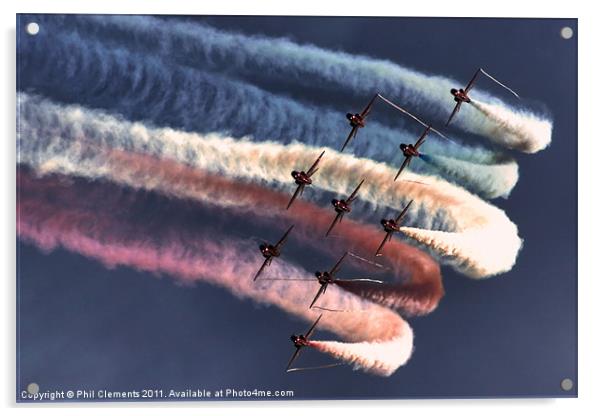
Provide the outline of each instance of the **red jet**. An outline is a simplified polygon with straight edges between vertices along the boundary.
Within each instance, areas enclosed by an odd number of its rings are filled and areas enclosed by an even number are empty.
[[[281,253],[281,250],[286,240],[294,225],[291,225],[279,241],[274,245],[267,243],[261,244],[259,247],[261,253],[265,259],[262,265],[259,270],[254,277],[253,281],[256,281],[259,276],[263,271],[266,267],[270,265],[274,257],[279,257]]]
[[[365,127],[365,119],[368,115],[374,102],[379,95],[380,94],[376,94],[371,100],[366,107],[360,114],[356,113],[355,114],[347,113],[346,116],[349,121],[350,125],[352,129],[341,149],[343,151],[351,139],[355,137],[359,128]]]
[[[399,147],[403,154],[405,158],[399,170],[394,179],[394,181],[399,177],[402,172],[410,163],[413,157],[419,157],[420,155],[418,148],[423,144],[427,137],[427,136],[431,129],[431,125],[428,125],[414,145],[410,144],[401,143]]]
[[[518,98],[520,98],[517,93],[512,90],[497,80],[481,68],[479,68],[475,73],[472,78],[464,89],[451,89],[450,92],[454,98],[456,104],[446,124],[447,127],[453,118],[459,110],[463,102],[464,103],[471,103],[471,98],[467,95],[473,86],[479,74],[482,73],[488,77],[499,85],[506,89]]]
[[[344,254],[330,271],[325,271],[321,272],[319,271],[315,272],[315,275],[318,280],[320,287],[316,295],[311,303],[309,307],[311,309],[319,298],[320,296],[324,294],[329,284],[336,283],[335,275],[337,274],[341,267],[343,261],[349,252],[345,252]]]
[[[381,223],[386,233],[385,237],[375,253],[376,256],[382,256],[381,252],[385,244],[392,239],[393,234],[396,232],[400,232],[400,225],[407,212],[413,201],[412,199],[404,208],[401,212],[396,219],[382,219]]]
[[[287,206],[288,210],[298,196],[302,194],[305,187],[312,184],[311,176],[318,170],[318,165],[321,159],[325,152],[324,150],[310,168],[307,172],[301,171],[302,172],[294,171],[291,172],[291,175],[294,179],[296,185],[297,183],[297,188]]]
[[[343,261],[349,253],[349,252],[344,253],[344,254],[330,271],[318,271],[314,273],[320,285],[320,287],[316,295],[310,305],[310,310],[317,301],[326,291],[329,284],[336,284],[340,282],[366,282],[382,284],[384,283],[383,281],[371,279],[338,279],[336,276],[340,269]],[[357,256],[351,253],[352,256],[372,264],[370,261]],[[325,308],[320,308],[323,309],[330,310]]]
[[[294,345],[296,349],[294,353],[288,363],[286,369],[287,373],[290,370],[293,363],[298,356],[302,348],[309,345],[309,339],[322,316],[321,314],[310,328],[305,335],[301,334],[302,335],[297,335],[293,334],[290,338]]]
[[[357,198],[357,193],[364,181],[363,179],[350,196],[345,200],[333,199],[331,202],[337,214],[335,218],[326,233],[327,237],[331,231],[337,223],[341,222],[344,215],[347,213],[351,212],[351,205],[353,201]]]

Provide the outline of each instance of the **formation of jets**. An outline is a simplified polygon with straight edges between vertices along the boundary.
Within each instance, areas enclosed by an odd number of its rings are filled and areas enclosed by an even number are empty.
[[[431,132],[435,133],[444,139],[449,140],[446,136],[408,111],[381,95],[377,93],[371,99],[363,110],[359,113],[347,113],[346,117],[349,122],[351,129],[340,150],[344,150],[360,129],[366,127],[366,120],[378,98],[389,105],[422,125],[424,129],[414,144],[400,143],[399,148],[403,157],[400,168],[392,181],[396,181],[406,168],[408,168],[413,158],[421,156],[420,149]],[[365,281],[380,284],[385,282],[371,279],[339,279],[337,276],[346,257],[350,253],[346,252],[329,271],[318,271],[314,273],[320,288],[308,307],[324,309],[316,306],[317,301],[324,295],[329,285],[342,282],[359,281]],[[469,93],[481,73],[509,91],[518,98],[518,94],[494,78],[480,67],[465,87],[458,89],[451,89],[452,98],[456,103],[445,125],[449,125],[463,103],[472,103]],[[302,196],[305,187],[312,185],[313,181],[312,177],[318,170],[325,152],[323,150],[307,171],[291,171],[296,188],[286,207],[287,211],[292,206],[296,199]],[[392,239],[394,234],[401,232],[401,225],[413,202],[411,199],[403,208],[397,217],[388,219],[383,218],[380,223],[385,233],[385,237],[377,248],[374,255],[378,257],[382,256],[385,245]],[[283,246],[295,225],[291,225],[276,244],[262,243],[259,248],[264,260],[261,266],[253,278],[255,282],[271,263],[273,259],[280,256]],[[344,215],[351,212],[351,205],[357,197],[364,180],[362,179],[351,194],[345,199],[333,199],[331,202],[336,213],[334,220],[326,231],[327,238],[336,225],[342,221]],[[305,334],[291,336],[295,350],[286,368],[287,372],[311,368],[291,368],[303,348],[310,345],[310,338],[322,316],[321,314]],[[314,280],[312,279],[265,279],[269,280]],[[338,363],[314,368],[323,368],[342,364]]]

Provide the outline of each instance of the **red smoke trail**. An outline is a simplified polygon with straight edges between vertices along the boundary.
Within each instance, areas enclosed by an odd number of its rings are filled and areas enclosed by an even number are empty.
[[[203,196],[203,201],[207,202],[206,196],[210,195],[214,204],[223,210],[224,206],[235,212],[254,216],[253,220],[262,222],[285,229],[293,222],[297,225],[291,237],[318,248],[338,258],[346,249],[352,248],[353,252],[367,258],[371,258],[385,234],[379,227],[361,224],[352,220],[353,211],[335,229],[338,238],[323,239],[324,233],[334,217],[334,211],[321,208],[299,199],[290,210],[284,210],[290,195],[267,189],[255,184],[240,183],[221,176],[204,173],[171,160],[159,159],[145,155],[116,150],[111,150],[102,156],[115,177],[127,177],[126,183],[145,183],[144,188],[179,198],[194,199],[197,194]],[[386,285],[354,282],[340,284],[347,290],[387,306],[400,309],[409,314],[424,314],[433,310],[444,293],[439,267],[429,255],[394,238],[384,249],[384,257],[378,262],[386,262],[396,278],[407,277],[401,282]],[[87,192],[85,188],[70,196],[69,190],[53,193],[53,199],[62,194],[68,204],[88,199],[81,196]],[[38,191],[47,193],[53,186],[51,181]],[[173,187],[153,188],[150,184],[173,184]],[[186,189],[186,195],[177,194],[177,189]],[[37,180],[27,186],[36,186]],[[228,201],[237,201],[233,207]]]
[[[251,277],[257,266],[257,256],[248,243],[226,239],[216,239],[214,233],[192,227],[178,218],[179,210],[159,218],[149,218],[143,193],[127,191],[108,183],[86,183],[61,176],[36,179],[24,169],[18,173],[17,227],[18,235],[46,250],[62,247],[100,261],[108,267],[123,265],[156,273],[166,273],[187,282],[206,281],[226,287],[237,296],[277,305],[284,310],[309,321],[315,320],[315,313],[307,308],[307,303],[316,289],[300,281],[252,281]],[[314,341],[311,346],[370,372],[385,376],[390,375],[411,356],[413,335],[411,328],[401,317],[392,311],[334,287],[324,295],[325,301],[336,308],[362,312],[329,314],[319,325],[353,342]],[[277,277],[308,276],[302,269],[280,261],[269,266]]]

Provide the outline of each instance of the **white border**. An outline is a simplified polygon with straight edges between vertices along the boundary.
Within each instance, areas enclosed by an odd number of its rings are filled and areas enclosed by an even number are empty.
[[[189,0],[152,1],[148,0],[105,0],[92,2],[57,0],[51,2],[40,0],[20,0],[18,4],[2,1],[0,18],[2,22],[2,90],[1,112],[3,131],[1,156],[3,169],[1,214],[2,236],[1,263],[4,267],[1,329],[3,336],[0,344],[3,374],[0,380],[0,405],[12,413],[19,407],[22,414],[40,410],[47,414],[79,413],[78,405],[92,415],[122,408],[129,412],[147,415],[159,415],[176,410],[188,413],[236,414],[242,411],[250,415],[281,414],[287,412],[307,412],[311,414],[363,414],[376,406],[379,413],[419,412],[423,414],[468,415],[473,414],[504,415],[514,411],[527,410],[532,414],[559,415],[591,413],[602,408],[599,377],[601,348],[598,317],[602,316],[599,298],[601,294],[601,275],[594,259],[601,244],[596,237],[602,234],[600,206],[602,135],[595,130],[595,123],[602,117],[599,102],[602,92],[595,76],[601,71],[598,41],[602,36],[595,6],[584,6],[575,2],[546,1],[529,3],[523,0],[508,0],[496,2],[470,1],[425,1],[411,2],[339,0],[334,1],[304,0],[289,2],[273,0],[258,1],[230,0],[194,3]],[[579,41],[579,240],[579,399],[537,400],[481,400],[371,401],[268,403],[183,403],[59,405],[15,405],[15,343],[15,67],[15,16],[16,12],[170,14],[233,14],[419,16],[528,17],[579,17],[578,37]],[[567,190],[566,197],[572,197],[572,190]]]

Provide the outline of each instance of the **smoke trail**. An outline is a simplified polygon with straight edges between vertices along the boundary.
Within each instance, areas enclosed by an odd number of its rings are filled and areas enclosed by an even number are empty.
[[[510,112],[506,108],[493,105],[472,99],[471,104],[490,119],[495,121],[495,125],[502,131],[512,132],[514,139],[505,143],[506,147],[516,149],[526,153],[535,153],[547,147],[551,142],[552,126],[549,122],[539,119],[532,114],[524,111],[520,120],[515,120],[515,113]],[[539,140],[533,140],[531,136],[531,132],[539,132],[534,136]]]
[[[67,175],[83,176],[89,179],[106,179],[125,186],[159,192],[170,197],[198,200],[210,205],[233,210],[248,217],[250,213],[254,215],[253,222],[284,229],[292,220],[298,225],[292,237],[327,253],[332,251],[332,240],[315,238],[322,235],[333,219],[333,212],[302,201],[297,202],[294,210],[283,210],[290,196],[269,190],[257,185],[234,182],[224,177],[205,174],[169,160],[158,160],[152,157],[117,151],[107,152],[91,149],[84,145],[68,156],[69,161],[56,158],[37,165],[31,163],[41,174],[56,172]],[[431,312],[437,305],[443,294],[443,290],[439,268],[429,256],[419,250],[393,239],[384,249],[385,259],[395,278],[402,279],[400,283],[383,285],[367,283],[357,286],[352,282],[341,285],[347,290],[403,311],[408,314],[423,314]],[[336,228],[337,246],[344,245],[360,255],[372,256],[383,237],[382,230],[373,226],[362,225],[347,217],[342,225]],[[366,290],[372,286],[381,286],[389,294],[384,298]],[[79,196],[86,201],[84,192]]]
[[[469,79],[459,81],[440,76],[428,75],[398,65],[393,62],[326,50],[312,45],[300,45],[285,39],[251,36],[221,31],[206,25],[171,21],[167,24],[160,19],[150,17],[114,16],[54,17],[44,20],[58,29],[68,27],[84,35],[102,37],[114,45],[126,43],[130,48],[160,56],[169,61],[175,61],[188,66],[228,73],[255,79],[263,79],[264,83],[272,83],[276,80],[286,83],[293,82],[310,87],[319,85],[321,89],[343,90],[367,97],[377,91],[390,96],[422,112],[444,121],[448,117],[455,103],[449,93],[450,88],[463,87]],[[479,83],[470,95],[481,102],[488,102],[493,112],[476,112],[468,106],[458,113],[454,124],[468,131],[488,138],[501,145],[531,153],[543,149],[551,139],[552,121],[525,109],[511,107],[488,93],[479,91]],[[502,113],[508,116],[501,120],[492,114]]]
[[[312,322],[316,315],[306,307],[313,291],[305,284],[295,281],[264,281],[255,285],[249,277],[256,269],[257,256],[251,249],[249,242],[232,240],[215,241],[210,231],[191,230],[189,224],[185,225],[170,220],[178,217],[179,211],[154,221],[151,233],[147,224],[131,220],[145,214],[137,209],[135,196],[119,195],[120,191],[110,186],[87,183],[83,185],[75,181],[67,185],[62,178],[32,179],[26,172],[20,171],[18,177],[19,187],[17,232],[21,239],[33,243],[47,252],[61,246],[69,250],[97,260],[110,268],[122,265],[158,274],[168,274],[185,282],[203,281],[226,288],[239,297],[275,305],[293,315]],[[382,376],[389,376],[409,359],[412,351],[413,336],[411,328],[400,316],[385,308],[358,298],[334,287],[323,296],[329,305],[348,310],[362,310],[361,313],[343,313],[329,314],[320,322],[320,326],[337,334],[352,343],[314,341],[312,346],[369,372]],[[309,276],[302,268],[275,261],[270,267],[273,274],[282,278]],[[86,196],[85,200],[81,198],[82,191]]]
[[[19,160],[41,171],[56,172],[86,176],[104,176],[116,181],[119,164],[109,162],[80,143],[80,138],[111,148],[150,154],[160,159],[170,159],[210,173],[272,186],[277,189],[291,191],[290,170],[309,167],[320,150],[299,144],[286,146],[269,142],[258,144],[213,136],[206,137],[164,129],[148,129],[141,125],[118,121],[107,115],[94,116],[81,108],[71,119],[64,114],[59,117],[52,114],[20,113]],[[411,199],[415,201],[410,211],[412,228],[404,228],[405,233],[428,247],[447,263],[472,277],[484,277],[508,271],[513,265],[521,244],[516,227],[502,211],[460,188],[432,177],[408,174],[407,178],[426,183],[393,182],[394,170],[371,160],[354,158],[348,154],[329,154],[324,159],[315,178],[313,188],[348,195],[361,179],[367,179],[359,194],[359,199],[370,207],[379,207],[396,212]],[[191,198],[202,198],[202,189],[181,183],[179,176],[158,176],[158,171],[146,172],[146,177],[135,176],[127,185],[145,187],[163,192],[176,192]],[[131,163],[123,163],[122,172],[135,169]],[[229,204],[238,203],[235,197]],[[312,197],[308,191],[304,197]],[[203,198],[212,198],[209,193]],[[432,235],[433,230],[441,232]]]
[[[481,178],[481,182],[489,185],[485,186],[492,192],[489,194],[480,195],[491,198],[498,197],[502,197],[507,198],[510,193],[506,191],[513,189],[519,179],[518,166],[514,161],[506,160],[508,161],[499,160],[497,164],[481,165],[443,156],[421,154],[421,159],[436,166],[439,172],[445,172],[444,176],[451,176],[460,179],[469,172],[473,175],[477,175]],[[470,177],[466,179],[470,182]]]
[[[83,40],[80,36],[60,34],[38,36],[21,41],[19,48],[19,89],[37,91],[63,102],[78,102],[90,107],[102,108],[118,113],[131,120],[146,121],[153,124],[202,133],[217,132],[238,138],[244,136],[252,140],[273,140],[288,144],[299,139],[309,145],[327,146],[339,149],[350,129],[343,114],[328,109],[304,105],[288,98],[267,93],[247,84],[168,63],[156,57],[137,54],[125,49],[111,49],[98,42]],[[508,194],[512,190],[505,185],[513,182],[488,174],[493,180],[483,181],[481,172],[489,167],[495,169],[503,156],[480,147],[468,147],[442,141],[433,134],[420,149],[426,153],[463,160],[463,173],[458,176],[456,170],[437,171],[436,166],[414,161],[411,167],[414,171],[440,175],[484,197],[496,197]],[[398,147],[400,142],[414,142],[419,134],[393,128],[389,128],[372,120],[350,144],[354,153],[397,166],[401,165],[402,157]],[[506,158],[506,163],[516,163]]]

